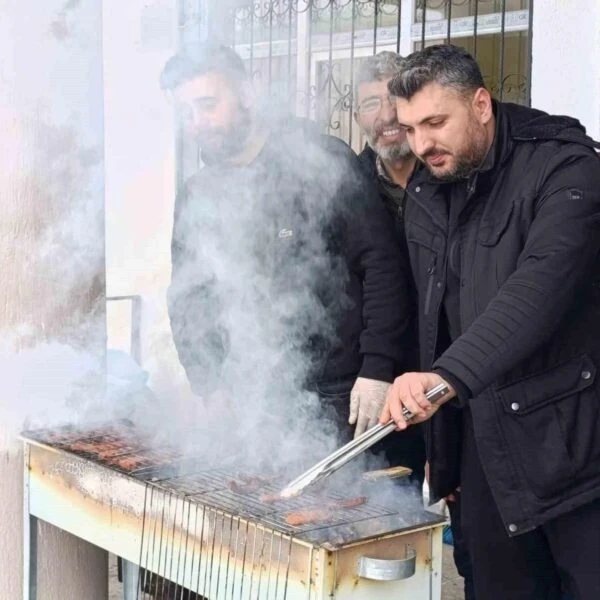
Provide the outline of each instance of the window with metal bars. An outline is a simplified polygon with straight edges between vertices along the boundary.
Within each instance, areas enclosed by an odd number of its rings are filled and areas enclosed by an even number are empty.
[[[424,46],[448,42],[465,47],[477,58],[489,89],[499,100],[530,104],[532,0],[204,0],[207,23],[203,27],[234,48],[244,59],[258,89],[268,99],[271,110],[274,105],[282,111],[316,120],[326,132],[344,139],[357,151],[363,147],[364,141],[353,119],[354,102],[352,95],[354,73],[363,58],[384,50],[392,50],[405,55]],[[197,18],[197,9],[189,18]]]

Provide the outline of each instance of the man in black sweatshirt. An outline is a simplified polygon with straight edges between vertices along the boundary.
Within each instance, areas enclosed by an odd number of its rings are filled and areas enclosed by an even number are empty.
[[[392,416],[401,429],[406,427],[401,410],[404,406],[419,416],[415,422],[427,421],[427,445],[433,501],[462,487],[462,528],[472,560],[476,597],[488,600],[555,600],[563,591],[580,600],[600,599],[600,377],[597,372],[600,359],[600,162],[593,143],[577,120],[492,100],[476,62],[464,49],[448,45],[428,47],[407,57],[401,72],[388,86],[397,99],[398,118],[413,151],[426,166],[409,181],[405,225],[411,264],[418,292],[419,338],[422,372],[401,375],[390,390],[382,421]],[[423,393],[444,380],[452,391],[433,407]]]
[[[410,308],[407,296],[407,269],[397,248],[389,221],[370,181],[364,175],[352,150],[340,140],[317,133],[311,123],[294,120],[274,122],[260,113],[243,62],[232,50],[221,46],[206,45],[186,48],[167,63],[161,78],[162,87],[171,92],[201,148],[204,166],[188,181],[177,197],[172,243],[172,281],[167,298],[174,342],[194,392],[207,399],[217,391],[244,397],[250,403],[267,394],[283,405],[296,387],[319,393],[325,413],[332,413],[347,439],[352,433],[348,425],[350,393],[357,398],[356,433],[376,424],[389,385],[402,359]]]

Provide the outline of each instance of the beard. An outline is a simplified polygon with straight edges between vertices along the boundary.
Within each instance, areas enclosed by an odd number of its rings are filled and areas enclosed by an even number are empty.
[[[412,154],[410,147],[406,141],[391,145],[384,145],[373,143],[368,138],[368,142],[371,148],[380,156],[382,160],[393,163],[406,158]]]
[[[377,143],[378,138],[383,137],[383,131],[391,127],[395,126],[399,127],[399,123],[395,122],[375,126],[371,129],[365,131],[368,144],[371,148],[382,160],[390,162],[395,162],[406,158],[410,156],[412,152],[406,140],[392,144],[385,144]]]
[[[435,148],[421,157],[428,169],[437,180],[448,183],[470,178],[469,177],[472,173],[481,166],[488,152],[488,142],[485,127],[472,119],[467,126],[464,139],[467,140],[466,144],[451,154],[454,158],[454,164],[446,171],[441,173],[427,163],[426,159],[428,156],[437,154],[439,151]]]
[[[215,163],[226,161],[231,158],[241,153],[249,139],[253,124],[252,116],[249,110],[240,104],[236,112],[236,116],[232,123],[226,127],[216,128],[203,132],[198,132],[196,137],[201,148],[204,162]]]

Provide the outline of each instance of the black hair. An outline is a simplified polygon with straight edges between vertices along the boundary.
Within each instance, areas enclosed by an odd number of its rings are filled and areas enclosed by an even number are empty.
[[[478,89],[485,86],[480,68],[475,60],[464,48],[448,44],[434,45],[412,53],[404,60],[401,71],[388,85],[391,94],[408,100],[428,84],[436,83],[444,87],[450,87],[462,94],[472,93]]]
[[[160,78],[160,87],[165,90],[171,90],[188,81],[211,72],[219,73],[235,84],[248,79],[248,75],[242,58],[232,49],[226,46],[207,43],[197,43],[184,46],[179,52],[168,60],[163,69]]]

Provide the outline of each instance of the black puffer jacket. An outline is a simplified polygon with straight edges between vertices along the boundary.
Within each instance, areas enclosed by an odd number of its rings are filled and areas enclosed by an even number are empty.
[[[475,434],[482,463],[509,536],[522,533],[600,496],[600,324],[600,162],[591,140],[576,120],[501,102],[495,106],[497,121],[495,139],[489,164],[465,183],[441,184],[423,169],[409,184],[405,219],[410,258],[419,296],[419,329],[422,369],[439,368],[461,384],[473,418]],[[438,347],[439,319],[444,295],[448,228],[446,204],[449,193],[469,195],[457,227],[460,246],[460,320],[462,335],[445,350]],[[449,402],[428,423],[428,447],[433,498],[444,497],[458,486],[459,411]]]
[[[307,360],[304,385],[362,377],[391,381],[404,351],[409,309],[407,294],[408,265],[397,249],[391,226],[371,184],[360,169],[356,157],[348,146],[335,138],[315,134],[308,128],[290,127],[272,133],[259,156],[247,167],[206,166],[188,183],[176,202],[172,249],[173,273],[168,298],[172,330],[180,359],[195,390],[201,394],[221,384],[229,360],[247,366],[254,354],[271,360],[279,351],[280,361],[270,369],[276,379],[276,369],[297,369],[297,360]],[[248,340],[247,350],[239,339],[245,334]]]

